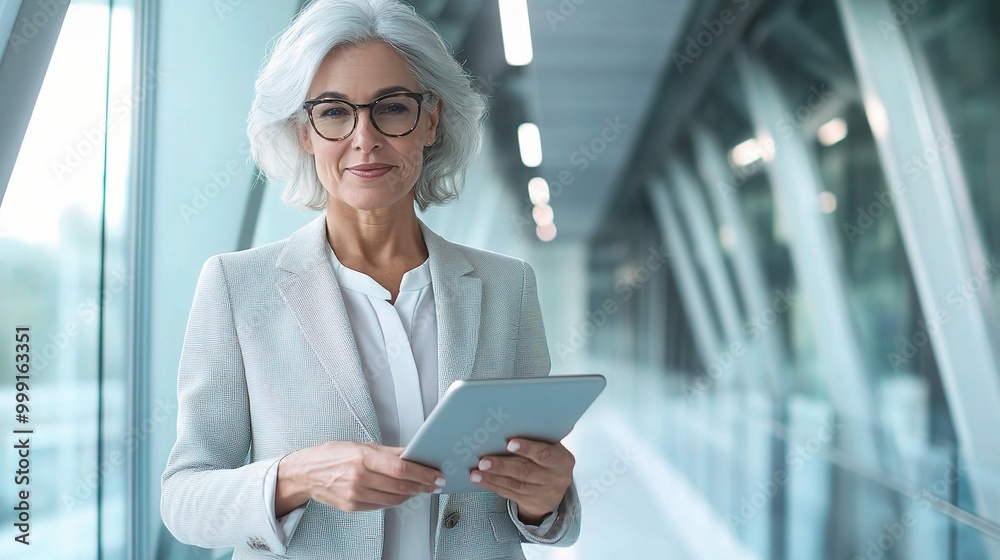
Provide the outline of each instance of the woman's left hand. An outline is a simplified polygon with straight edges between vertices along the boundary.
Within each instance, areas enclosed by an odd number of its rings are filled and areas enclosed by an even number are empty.
[[[508,450],[516,456],[485,456],[481,458],[478,467],[471,472],[471,481],[496,494],[514,501],[518,507],[518,517],[526,524],[537,525],[547,515],[557,508],[571,484],[575,459],[571,452],[560,443],[553,444],[521,438],[512,438],[508,443]]]

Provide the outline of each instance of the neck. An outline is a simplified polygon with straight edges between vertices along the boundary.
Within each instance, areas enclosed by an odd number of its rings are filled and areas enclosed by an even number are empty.
[[[399,261],[422,261],[427,258],[427,251],[413,205],[412,193],[391,206],[372,210],[358,210],[332,197],[328,197],[326,216],[328,241],[341,262],[345,264],[380,266]]]

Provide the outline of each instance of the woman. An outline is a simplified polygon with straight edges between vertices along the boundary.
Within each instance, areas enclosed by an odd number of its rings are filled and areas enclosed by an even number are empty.
[[[164,523],[179,541],[204,547],[236,547],[233,558],[363,558],[367,559],[522,558],[521,542],[569,546],[579,535],[580,508],[572,478],[574,456],[561,445],[516,438],[509,443],[512,455],[484,457],[471,478],[487,492],[438,496],[444,473],[399,458],[402,449],[451,383],[456,379],[548,374],[550,366],[532,269],[520,260],[447,242],[427,228],[413,210],[456,198],[467,167],[479,150],[485,104],[436,32],[410,8],[393,0],[316,0],[281,35],[257,82],[248,128],[254,158],[272,180],[286,183],[285,202],[324,211],[323,215],[282,242],[210,258],[200,274],[178,371],[178,437],[163,475],[161,507]]]

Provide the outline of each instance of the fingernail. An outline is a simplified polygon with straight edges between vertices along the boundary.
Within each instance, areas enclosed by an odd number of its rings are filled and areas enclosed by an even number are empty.
[[[437,477],[435,481],[435,485],[439,487],[444,487],[446,484],[446,479],[442,477]]]
[[[477,483],[482,481],[482,477],[481,475],[477,473],[472,473],[471,478],[472,482]]]
[[[483,471],[489,470],[492,466],[492,462],[490,460],[486,459],[482,459],[479,463],[479,469]]]
[[[521,445],[516,441],[510,441],[507,446],[507,450],[511,452],[515,452],[520,449]]]

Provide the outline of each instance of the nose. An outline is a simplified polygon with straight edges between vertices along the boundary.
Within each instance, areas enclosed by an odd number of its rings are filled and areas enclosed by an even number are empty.
[[[369,107],[358,109],[358,118],[356,127],[351,136],[352,145],[355,149],[359,149],[365,152],[369,152],[381,146],[384,139],[384,137],[375,127],[372,121],[370,111],[373,110]]]

